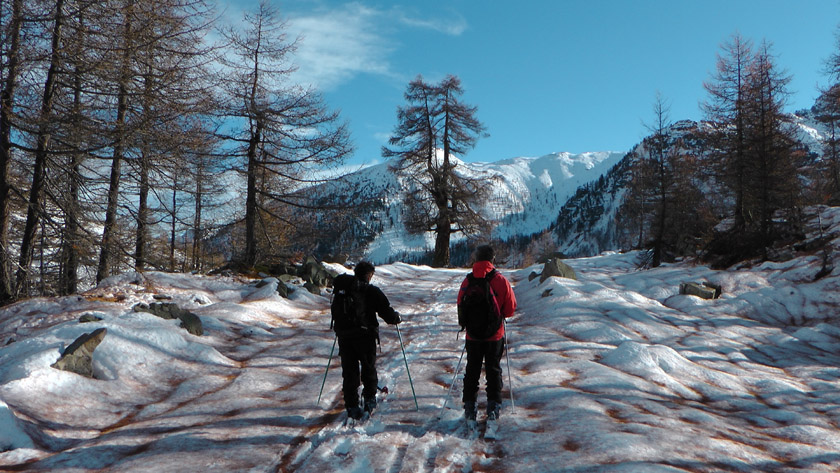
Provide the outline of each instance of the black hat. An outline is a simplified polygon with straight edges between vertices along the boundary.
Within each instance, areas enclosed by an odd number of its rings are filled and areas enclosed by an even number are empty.
[[[477,248],[475,253],[476,261],[488,261],[493,262],[495,258],[495,251],[491,246],[487,245],[482,245]]]

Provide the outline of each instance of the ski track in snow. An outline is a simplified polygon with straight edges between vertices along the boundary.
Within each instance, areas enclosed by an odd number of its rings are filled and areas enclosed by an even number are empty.
[[[420,410],[416,408],[395,328],[383,323],[377,365],[381,384],[389,388],[372,419],[361,425],[346,427],[336,347],[320,403],[316,402],[334,337],[329,330],[328,295],[310,296],[300,288],[291,302],[240,281],[149,273],[148,281],[199,315],[206,326],[203,338],[185,334],[173,323],[131,313],[133,303],[152,300],[148,285],[115,284],[127,299],[117,302],[69,298],[24,303],[0,310],[0,340],[18,339],[0,350],[0,415],[5,403],[15,419],[0,427],[16,426],[32,440],[32,445],[0,453],[0,471],[87,471],[412,472],[452,471],[567,472],[828,472],[840,469],[840,367],[840,330],[830,320],[836,313],[840,280],[836,273],[815,283],[803,282],[795,269],[781,265],[740,272],[713,271],[700,266],[673,265],[643,272],[634,269],[634,253],[569,260],[580,280],[552,278],[541,284],[527,275],[540,267],[502,271],[515,286],[520,308],[508,324],[515,409],[511,407],[507,360],[503,359],[505,389],[498,441],[469,437],[461,417],[462,364],[446,409],[441,409],[463,347],[463,335],[458,335],[454,300],[466,271],[395,264],[378,267],[375,280],[402,316],[401,334]],[[49,368],[60,344],[103,325],[110,331],[94,358],[108,379],[91,380]],[[724,285],[724,297],[713,302],[676,294],[680,281],[709,280]],[[93,310],[105,315],[103,323],[76,324],[78,315]],[[178,339],[152,343],[142,341],[155,331]],[[800,266],[814,269],[816,258],[805,259]],[[117,362],[104,362],[99,353],[116,356]],[[478,418],[483,418],[483,379]]]

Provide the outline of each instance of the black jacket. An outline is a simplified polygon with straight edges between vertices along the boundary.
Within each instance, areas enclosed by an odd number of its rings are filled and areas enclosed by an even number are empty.
[[[358,338],[366,336],[373,336],[378,337],[378,330],[379,324],[377,318],[377,314],[385,323],[393,324],[399,322],[399,314],[392,308],[388,299],[382,291],[378,287],[360,280],[361,288],[365,297],[365,307],[366,325],[367,329],[357,328],[348,330],[336,331],[337,336],[341,338]],[[355,276],[347,275],[340,275],[335,279],[348,277],[355,278]]]

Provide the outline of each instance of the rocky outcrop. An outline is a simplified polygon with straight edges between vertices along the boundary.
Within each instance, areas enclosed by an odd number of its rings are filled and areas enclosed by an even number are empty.
[[[84,334],[76,339],[70,346],[65,349],[58,360],[51,366],[54,368],[75,373],[90,378],[94,378],[92,364],[92,357],[94,351],[104,338],[107,332],[106,328],[100,328],[92,332]]]
[[[547,261],[540,276],[540,284],[550,277],[562,277],[576,280],[577,278],[573,269],[558,258],[552,258]]]
[[[679,294],[684,295],[691,295],[706,299],[715,299],[721,296],[721,287],[710,283],[703,283],[690,282],[686,283],[680,283]]]
[[[179,307],[175,303],[159,302],[148,304],[142,303],[133,307],[134,312],[147,312],[167,320],[174,319],[179,319],[181,322],[180,326],[185,329],[191,334],[199,336],[203,335],[203,326],[199,317],[195,314]]]

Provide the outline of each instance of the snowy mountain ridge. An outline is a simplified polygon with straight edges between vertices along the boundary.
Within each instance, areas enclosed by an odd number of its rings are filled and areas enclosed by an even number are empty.
[[[610,152],[592,152],[577,154],[562,152],[536,157],[521,157],[490,163],[471,163],[455,159],[457,173],[467,177],[485,180],[492,189],[491,196],[480,210],[488,219],[499,222],[492,232],[492,238],[504,239],[544,231],[556,218],[558,210],[581,185],[598,178],[622,158],[624,153]],[[427,251],[434,246],[434,235],[411,235],[405,231],[402,219],[404,211],[403,194],[408,188],[405,177],[395,174],[386,162],[354,172],[316,190],[318,194],[330,195],[335,194],[350,195],[349,202],[368,205],[372,210],[358,222],[355,231],[369,236],[365,247],[358,250],[375,263],[393,261],[396,256]],[[453,242],[463,239],[463,235],[454,235]]]
[[[538,157],[520,157],[487,163],[455,160],[457,173],[472,178],[484,179],[492,189],[491,196],[480,209],[484,216],[497,224],[486,238],[504,240],[529,237],[551,230],[555,236],[557,250],[571,256],[589,256],[625,247],[627,238],[621,232],[619,209],[623,203],[632,170],[634,154],[644,155],[644,140],[626,152],[553,153]],[[394,174],[386,162],[350,174],[319,188],[317,193],[345,195],[351,205],[368,205],[359,220],[350,224],[349,234],[338,238],[356,257],[369,259],[376,263],[416,259],[418,255],[431,250],[434,245],[434,234],[412,235],[405,231],[403,223],[403,197],[409,187],[405,178]],[[802,111],[791,115],[789,124],[796,139],[812,157],[820,157],[826,132],[812,112]],[[679,138],[688,153],[705,154],[703,130],[709,123],[681,120],[671,124],[667,132],[671,140]],[[453,245],[465,237],[456,233],[453,237]]]

